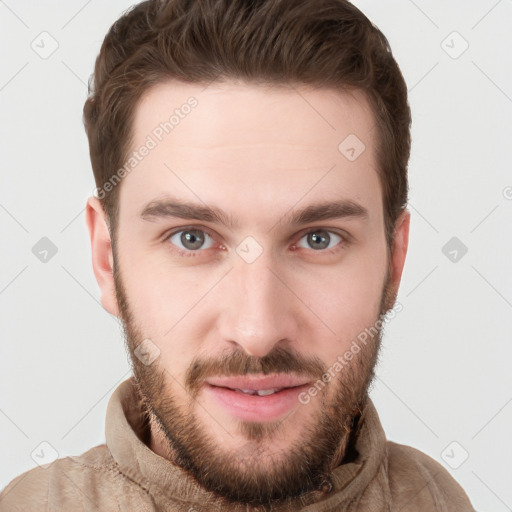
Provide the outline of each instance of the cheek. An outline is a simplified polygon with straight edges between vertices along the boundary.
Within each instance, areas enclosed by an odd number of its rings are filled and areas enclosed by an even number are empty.
[[[316,338],[320,344],[324,339],[322,349],[323,353],[322,358],[327,365],[331,364],[339,355],[343,354],[360,333],[375,323],[379,319],[380,304],[386,269],[385,260],[379,260],[373,256],[366,257],[361,254],[351,264],[341,265],[335,269],[331,269],[314,279],[315,287],[309,289],[306,303],[318,316],[322,320],[317,327],[318,334]],[[329,327],[328,331],[322,323]]]
[[[146,250],[137,250],[127,242],[125,254],[121,258],[121,266],[123,270],[123,278],[132,309],[139,320],[144,320],[149,326],[158,327],[165,333],[187,312],[202,293],[208,281],[206,273],[196,268],[173,265],[165,250],[160,247]]]
[[[126,251],[130,253],[121,263],[124,284],[134,322],[143,336],[157,345],[160,351],[159,366],[169,371],[174,378],[180,378],[196,354],[204,337],[203,326],[197,322],[194,314],[201,305],[201,299],[212,285],[212,274],[205,267],[201,269],[169,266],[169,262],[163,255],[150,255],[134,251]]]

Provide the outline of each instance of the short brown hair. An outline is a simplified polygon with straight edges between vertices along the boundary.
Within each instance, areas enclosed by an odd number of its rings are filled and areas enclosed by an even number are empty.
[[[137,102],[151,86],[172,78],[191,83],[200,84],[232,79],[255,83],[278,84],[297,83],[342,90],[359,89],[365,91],[377,123],[377,166],[383,193],[386,240],[390,249],[396,221],[407,202],[408,189],[407,168],[411,146],[410,133],[411,118],[405,81],[393,56],[387,39],[360,10],[345,0],[146,0],[127,11],[111,27],[103,42],[89,87],[89,96],[84,105],[84,122],[89,140],[90,154],[96,185],[99,191],[124,164],[130,147],[134,113]],[[119,184],[100,196],[106,214],[113,241],[118,220]]]

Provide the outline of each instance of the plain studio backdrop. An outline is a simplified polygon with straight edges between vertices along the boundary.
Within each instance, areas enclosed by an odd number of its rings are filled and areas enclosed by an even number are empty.
[[[512,68],[512,0],[447,1],[435,0],[357,0],[356,5],[385,33],[408,84],[412,117],[412,153],[409,168],[411,225],[410,244],[398,300],[404,309],[386,326],[381,358],[371,396],[376,405],[388,439],[416,447],[444,465],[467,492],[476,509],[503,512],[512,508],[512,374],[510,367],[512,356]],[[1,154],[0,221],[2,230],[0,288],[1,339],[0,352],[0,489],[20,473],[36,466],[36,453],[77,455],[103,442],[106,405],[114,388],[130,374],[119,323],[99,304],[99,290],[93,274],[84,207],[95,186],[82,121],[82,109],[93,64],[108,28],[132,2],[126,0],[48,1],[8,0],[0,2],[0,62]]]

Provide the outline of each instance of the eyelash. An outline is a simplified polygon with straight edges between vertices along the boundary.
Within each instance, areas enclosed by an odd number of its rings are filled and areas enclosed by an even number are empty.
[[[201,227],[193,226],[185,226],[167,233],[162,237],[165,244],[174,246],[170,249],[181,257],[196,257],[200,255],[208,249],[199,249],[195,251],[181,249],[169,241],[170,237],[179,233],[193,230],[205,233],[213,239],[215,238],[209,230]],[[310,233],[315,233],[319,231],[324,231],[328,233],[338,235],[342,240],[332,248],[315,251],[312,248],[311,251],[330,255],[334,254],[343,249],[349,244],[350,240],[348,235],[326,228],[320,228],[312,228],[300,234],[299,241]]]

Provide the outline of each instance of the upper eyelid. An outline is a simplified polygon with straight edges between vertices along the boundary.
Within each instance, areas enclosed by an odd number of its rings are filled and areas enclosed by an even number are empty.
[[[344,230],[333,228],[323,227],[319,226],[321,227],[315,227],[305,228],[305,229],[298,232],[296,236],[300,236],[301,238],[305,235],[311,232],[320,231],[325,231],[331,233],[333,233],[345,239],[349,238],[348,232],[347,234]]]
[[[183,231],[190,231],[195,230],[204,232],[210,236],[213,240],[215,237],[214,232],[211,230],[207,228],[198,226],[186,226],[177,228],[164,232],[166,233],[163,235],[163,239],[166,240],[170,237],[174,235]]]

